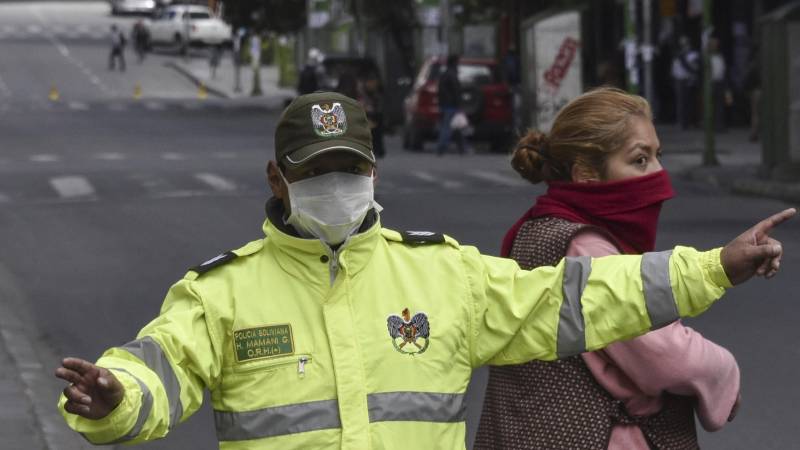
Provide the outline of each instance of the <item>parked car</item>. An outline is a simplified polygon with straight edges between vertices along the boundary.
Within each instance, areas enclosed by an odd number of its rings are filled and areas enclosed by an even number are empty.
[[[167,45],[176,46],[181,52],[185,52],[189,46],[203,46],[229,44],[231,40],[231,27],[219,18],[213,15],[208,7],[199,5],[171,5],[161,10],[150,20],[144,23],[149,33],[151,45]]]
[[[491,151],[496,152],[506,151],[510,141],[513,123],[512,116],[513,105],[512,93],[508,84],[504,81],[497,61],[488,59],[460,58],[458,69],[458,75],[462,88],[462,109],[467,116],[473,129],[472,138],[478,140],[489,140]],[[438,136],[438,125],[440,113],[438,105],[438,81],[445,68],[445,59],[440,57],[432,57],[423,64],[416,78],[410,94],[406,98],[404,103],[405,115],[405,126],[403,138],[404,147],[414,150],[422,150],[425,140],[435,140]]]
[[[159,5],[155,0],[109,0],[112,15],[133,14],[144,14],[149,15],[153,13]]]

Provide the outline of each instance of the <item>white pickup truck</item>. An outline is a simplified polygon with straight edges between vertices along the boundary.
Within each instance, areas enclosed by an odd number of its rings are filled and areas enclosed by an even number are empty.
[[[212,14],[208,7],[198,5],[174,5],[163,9],[151,20],[147,21],[145,25],[149,33],[150,45],[172,45],[177,47],[181,52],[185,52],[189,46],[203,46],[229,44],[231,37],[231,27],[219,18]]]

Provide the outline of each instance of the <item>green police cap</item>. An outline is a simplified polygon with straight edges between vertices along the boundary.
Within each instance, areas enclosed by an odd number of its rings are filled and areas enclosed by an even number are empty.
[[[300,166],[314,157],[329,151],[338,150],[350,151],[374,163],[375,159],[372,149],[371,131],[363,108],[357,101],[341,94],[330,92],[318,92],[297,97],[289,104],[280,117],[275,134],[275,146],[276,160],[290,166]]]

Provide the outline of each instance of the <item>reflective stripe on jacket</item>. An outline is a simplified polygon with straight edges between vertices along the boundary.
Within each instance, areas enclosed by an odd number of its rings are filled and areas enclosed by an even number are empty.
[[[64,396],[58,405],[69,425],[94,443],[137,442],[159,438],[199,408],[205,387],[211,391],[217,434],[222,449],[406,449],[412,441],[415,448],[463,449],[465,444],[465,393],[473,369],[486,364],[516,364],[533,359],[549,360],[603,347],[614,341],[638,335],[684,316],[693,316],[707,309],[730,285],[719,262],[719,249],[703,253],[682,246],[668,252],[601,258],[567,258],[558,265],[525,272],[514,261],[481,255],[474,247],[462,246],[448,237],[435,244],[413,244],[400,233],[375,225],[354,237],[335,255],[318,241],[288,236],[266,221],[264,240],[253,241],[223,258],[225,263],[203,274],[191,271],[170,289],[159,316],[142,329],[135,341],[107,351],[97,363],[112,370],[127,389],[122,403],[106,418],[94,422],[63,411]]]

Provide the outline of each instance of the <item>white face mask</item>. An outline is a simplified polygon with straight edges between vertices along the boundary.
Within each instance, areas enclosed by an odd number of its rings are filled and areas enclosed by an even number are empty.
[[[331,172],[326,174],[289,183],[283,177],[288,189],[291,212],[286,222],[294,227],[300,235],[306,238],[317,238],[330,245],[339,245],[359,228],[367,213],[373,207],[380,211],[380,207],[374,200],[373,177],[340,172]]]

